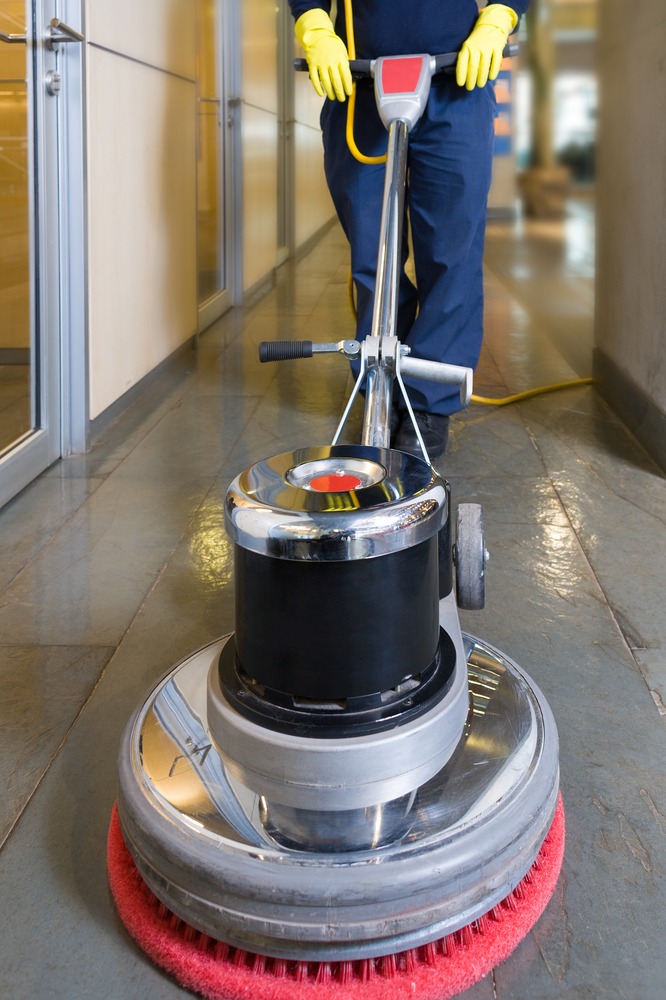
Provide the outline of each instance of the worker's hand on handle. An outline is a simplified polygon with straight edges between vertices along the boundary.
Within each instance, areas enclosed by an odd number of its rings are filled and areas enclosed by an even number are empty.
[[[467,90],[485,86],[489,79],[495,80],[499,72],[503,56],[503,51],[509,35],[514,30],[519,17],[512,8],[496,3],[491,3],[481,11],[472,31],[462,46],[456,65],[456,79],[459,86],[465,86]]]
[[[321,8],[314,8],[301,15],[295,23],[295,35],[297,40],[304,49],[314,89],[320,97],[327,96],[332,100],[344,101],[352,92],[352,79],[349,67],[349,57],[344,43],[335,32],[329,16]]]

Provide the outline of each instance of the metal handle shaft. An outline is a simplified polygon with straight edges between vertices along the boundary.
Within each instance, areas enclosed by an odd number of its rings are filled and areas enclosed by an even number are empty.
[[[459,386],[461,401],[465,406],[470,402],[473,385],[473,369],[440,362],[436,362],[407,356],[401,357],[400,364],[401,374],[421,379]]]
[[[0,31],[0,41],[10,44],[27,44],[27,34],[10,34]]]
[[[46,37],[47,43],[49,48],[53,49],[61,43],[70,43],[74,42],[81,43],[85,41],[84,35],[58,18],[54,17],[50,19],[50,25],[47,30]]]

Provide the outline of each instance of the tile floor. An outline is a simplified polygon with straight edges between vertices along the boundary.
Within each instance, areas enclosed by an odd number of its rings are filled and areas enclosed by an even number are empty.
[[[227,484],[239,470],[270,453],[329,440],[349,386],[345,363],[336,358],[261,367],[255,358],[259,340],[286,337],[337,340],[352,333],[346,298],[347,250],[336,226],[307,256],[280,269],[275,288],[251,309],[231,311],[201,338],[199,349],[179,364],[101,435],[88,455],[61,461],[0,512],[0,780],[6,790],[0,801],[0,994],[14,1000],[105,998],[109,1000],[166,1000],[187,995],[139,953],[116,918],[105,879],[105,835],[115,791],[116,754],[125,721],[153,681],[182,656],[232,628],[231,552],[223,530],[223,501]],[[490,555],[487,609],[463,615],[463,627],[504,650],[528,670],[547,695],[558,723],[568,835],[563,876],[543,919],[508,961],[465,995],[470,1000],[546,1000],[557,998],[663,998],[666,978],[666,616],[664,601],[666,482],[654,464],[588,385],[502,408],[473,405],[453,422],[449,450],[441,466],[457,499],[483,502]],[[517,227],[494,222],[488,234],[487,335],[475,391],[490,396],[590,374],[593,256],[590,206],[574,205],[567,224]]]

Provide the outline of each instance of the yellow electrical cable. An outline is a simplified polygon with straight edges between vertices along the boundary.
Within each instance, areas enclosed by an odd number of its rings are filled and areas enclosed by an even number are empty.
[[[472,394],[471,401],[475,403],[484,405],[503,406],[539,395],[576,386],[592,384],[594,380],[589,376],[588,378],[577,379],[554,384],[535,388],[498,399],[480,396]]]
[[[360,152],[356,144],[354,136],[354,121],[356,97],[356,86],[355,82],[348,103],[346,125],[346,139],[349,150],[356,160],[365,164],[381,164],[386,162],[386,155],[376,157],[368,156]],[[355,59],[356,55],[353,25],[353,14],[351,0],[344,0],[347,40],[347,49],[350,60]]]

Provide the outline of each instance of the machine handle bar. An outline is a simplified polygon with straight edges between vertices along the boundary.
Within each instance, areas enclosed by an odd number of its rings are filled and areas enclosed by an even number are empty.
[[[433,56],[434,64],[433,74],[445,71],[452,71],[456,64],[459,53],[455,51]],[[354,59],[349,62],[350,70],[354,78],[366,78],[372,76],[372,71],[375,60],[367,59]],[[516,56],[520,50],[517,43],[506,44],[503,53],[503,58],[509,58]],[[307,60],[303,58],[296,58],[293,63],[295,71],[308,72]]]
[[[423,380],[438,382],[444,384],[455,385],[459,387],[461,401],[464,406],[468,405],[471,399],[473,383],[473,369],[441,362],[437,362],[406,356],[402,356],[400,360],[400,374]]]
[[[263,363],[305,358],[311,358],[314,354],[333,353],[340,353],[349,361],[357,359],[361,352],[361,344],[355,340],[344,340],[339,342],[283,341],[261,342],[259,349],[259,360]]]
[[[261,342],[259,346],[259,361],[264,363],[306,358],[310,358],[319,353],[341,353],[350,361],[360,355],[360,342],[350,340],[337,343],[321,343],[309,341],[286,340],[267,342]],[[464,405],[468,403],[471,395],[473,374],[472,369],[450,364],[409,357],[407,348],[401,344],[399,366],[401,373],[420,379],[458,385]]]
[[[312,341],[284,341],[265,342],[261,342],[259,346],[259,359],[261,363],[273,362],[303,358],[311,358],[313,355],[313,345]]]

